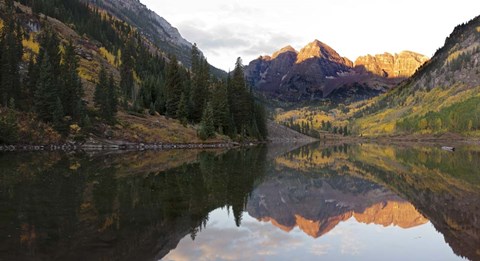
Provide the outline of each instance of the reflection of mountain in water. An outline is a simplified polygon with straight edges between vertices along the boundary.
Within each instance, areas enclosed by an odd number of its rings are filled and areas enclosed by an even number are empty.
[[[307,174],[286,170],[269,177],[253,191],[247,205],[247,210],[250,215],[262,221],[270,222],[285,231],[290,231],[296,226],[309,235],[316,238],[326,234],[341,222],[353,217],[359,222],[370,224],[371,223],[385,226],[394,225],[404,228],[408,228],[424,224],[428,221],[409,203],[383,187],[363,179],[346,175],[334,175],[327,177],[316,174]]]
[[[322,179],[329,180],[340,172],[342,177],[357,177],[387,188],[404,199],[409,201],[422,215],[426,217],[443,236],[456,255],[480,261],[480,214],[480,151],[479,146],[458,146],[456,152],[452,153],[430,146],[409,146],[405,145],[391,146],[383,146],[374,144],[347,145],[326,148],[316,145],[305,146],[277,159],[277,169],[288,169],[300,172],[299,176],[314,173],[319,176],[328,177]],[[357,217],[360,212],[369,212],[369,210],[354,210],[353,216]]]
[[[185,237],[195,238],[205,228],[211,211],[226,206],[233,211],[230,217],[240,227],[243,211],[247,210],[250,215],[264,221],[269,221],[287,231],[297,226],[313,237],[318,237],[328,232],[341,221],[354,217],[359,222],[407,228],[427,222],[423,215],[441,232],[456,254],[480,261],[480,160],[480,152],[472,148],[460,149],[453,153],[430,148],[395,147],[364,144],[360,146],[339,146],[326,149],[313,146],[304,147],[282,156],[276,153],[269,153],[263,148],[242,149],[225,152],[200,153],[196,151],[149,152],[92,157],[58,154],[0,154],[0,235],[8,235],[0,238],[0,260],[141,260],[162,258]],[[276,160],[268,160],[268,155],[275,155]]]
[[[364,144],[361,148],[357,146],[351,150],[350,159],[353,168],[357,168],[376,183],[384,184],[403,197],[411,202],[424,216],[428,218],[437,230],[442,233],[446,241],[457,255],[473,260],[480,260],[480,149],[476,146],[459,146],[454,153],[443,151],[439,148],[425,147],[414,148],[401,146],[395,147],[389,147]]]

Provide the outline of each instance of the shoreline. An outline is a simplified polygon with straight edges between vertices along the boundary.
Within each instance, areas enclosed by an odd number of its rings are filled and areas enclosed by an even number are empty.
[[[63,144],[31,145],[0,145],[0,152],[23,152],[46,151],[63,151],[67,152],[76,151],[134,151],[157,150],[190,149],[210,149],[231,148],[256,145],[261,143],[251,143],[243,144],[234,142],[222,143],[144,143],[131,143],[127,142],[118,144],[96,143],[86,143],[80,144],[67,142]]]
[[[182,143],[160,142],[159,143],[133,142],[121,140],[90,139],[85,142],[66,141],[62,143],[37,145],[27,144],[14,144],[0,145],[0,152],[61,151],[71,152],[72,151],[127,151],[164,150],[208,149],[216,149],[235,148],[253,146],[264,144],[293,143],[308,143],[323,142],[346,143],[365,143],[394,144],[404,143],[413,144],[461,144],[480,145],[480,139],[475,137],[467,137],[456,134],[450,133],[449,134],[437,136],[427,135],[384,136],[374,137],[342,136],[337,136],[333,139],[298,138],[272,138],[264,142],[254,141],[237,142],[231,141],[222,141]]]

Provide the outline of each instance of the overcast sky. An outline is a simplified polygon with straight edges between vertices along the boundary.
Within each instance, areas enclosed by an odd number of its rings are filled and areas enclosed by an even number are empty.
[[[360,55],[388,52],[394,53],[404,50],[414,51],[430,56],[440,47],[456,25],[467,21],[480,14],[480,0],[441,0],[437,1],[411,0],[382,1],[378,0],[286,0],[205,0],[201,1],[183,0],[139,0],[179,29],[183,37],[199,46],[211,64],[225,70],[233,69],[236,58],[240,56],[246,64],[260,55],[269,54],[287,45],[291,45],[298,50],[316,38],[329,45],[341,55],[353,61]]]

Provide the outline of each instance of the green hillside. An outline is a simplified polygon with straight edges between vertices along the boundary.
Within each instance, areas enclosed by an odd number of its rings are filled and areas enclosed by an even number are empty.
[[[82,141],[89,137],[97,139],[115,139],[134,142],[200,142],[206,140],[217,142],[227,140],[266,139],[265,114],[262,107],[255,103],[244,82],[241,58],[237,62],[232,78],[217,78],[218,73],[210,70],[211,67],[196,46],[182,53],[182,57],[188,56],[192,66],[186,68],[178,61],[176,56],[150,40],[135,26],[94,5],[78,0],[46,0],[13,2],[9,0],[0,4],[1,37],[0,108],[1,143],[39,143],[72,139]],[[43,139],[19,139],[23,137],[43,137],[35,132],[39,129],[25,126],[46,124],[51,137]]]

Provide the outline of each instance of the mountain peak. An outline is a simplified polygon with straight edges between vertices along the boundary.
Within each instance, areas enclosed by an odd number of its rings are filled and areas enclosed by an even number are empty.
[[[385,51],[383,54],[370,55],[362,56],[358,57],[355,63],[355,67],[357,71],[365,71],[370,72],[376,75],[391,78],[401,77],[405,78],[410,76],[424,63],[430,59],[422,54],[410,51],[403,51],[394,55]]]
[[[297,63],[300,63],[308,59],[315,58],[324,58],[335,62],[342,63],[344,62],[344,59],[332,48],[326,44],[316,39],[314,41],[310,43],[300,50],[299,55],[298,53]]]
[[[284,47],[272,54],[272,59],[274,59],[278,57],[280,55],[284,53],[291,52],[292,52],[296,54],[298,53],[292,46],[288,45]]]

